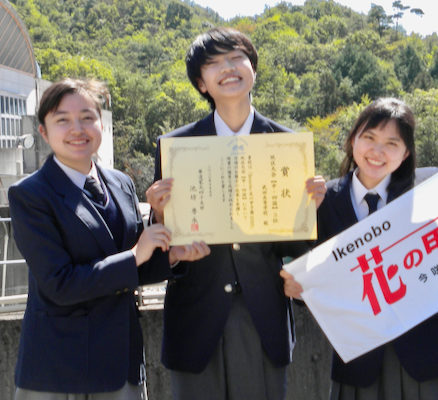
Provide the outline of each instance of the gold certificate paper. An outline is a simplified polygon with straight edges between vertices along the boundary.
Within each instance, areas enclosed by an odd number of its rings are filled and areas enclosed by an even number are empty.
[[[172,245],[189,244],[193,241],[204,241],[208,244],[273,241],[312,239],[316,238],[316,208],[305,188],[305,181],[314,175],[313,136],[310,132],[293,133],[252,134],[248,136],[227,137],[205,136],[161,139],[162,178],[174,177],[171,198],[164,211],[165,224],[172,232]]]

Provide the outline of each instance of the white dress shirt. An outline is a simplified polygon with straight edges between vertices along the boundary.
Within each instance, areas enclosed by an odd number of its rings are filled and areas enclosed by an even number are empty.
[[[255,112],[253,107],[251,105],[249,114],[246,120],[241,128],[238,132],[234,132],[223,120],[220,116],[217,110],[214,111],[214,122],[216,130],[217,136],[241,136],[250,134],[252,125],[254,120],[254,116]]]
[[[360,181],[358,177],[357,178],[358,168],[353,172],[352,179],[352,184],[350,189],[350,193],[353,206],[356,215],[358,220],[359,221],[365,218],[369,213],[368,206],[364,198],[367,193],[379,194],[380,198],[377,205],[377,209],[382,208],[387,202],[388,193],[387,192],[387,188],[390,182],[391,174],[388,174],[378,185],[371,189],[367,189]]]

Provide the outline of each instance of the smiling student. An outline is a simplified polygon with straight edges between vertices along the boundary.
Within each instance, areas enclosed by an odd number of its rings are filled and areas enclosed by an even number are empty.
[[[309,249],[305,242],[278,242],[274,243],[237,243],[211,246],[211,255],[189,265],[180,263],[187,273],[169,282],[165,300],[162,362],[170,371],[174,398],[180,400],[243,400],[279,400],[284,398],[286,389],[286,367],[290,361],[294,340],[291,302],[283,295],[280,274],[283,256],[297,256]],[[210,102],[213,112],[205,118],[169,133],[166,137],[178,137],[212,135],[225,136],[285,132],[290,130],[261,115],[252,108],[250,94],[256,78],[257,53],[250,40],[240,32],[227,28],[216,28],[198,36],[189,48],[186,58],[187,73],[194,87]],[[160,148],[158,140],[155,181],[146,194],[158,221],[162,221],[163,209],[171,195],[172,179],[161,180]],[[322,177],[309,180],[309,191],[318,204],[322,200],[325,187]]]
[[[160,223],[144,229],[133,184],[130,178],[119,171],[104,169],[92,160],[102,140],[101,102],[110,96],[103,84],[95,81],[65,79],[50,86],[43,94],[38,112],[40,134],[54,151],[39,170],[10,187],[8,195],[13,229],[16,242],[29,267],[28,300],[23,322],[15,377],[16,387],[15,400],[59,400],[67,398],[71,400],[104,400],[141,399],[144,364],[142,338],[134,292],[139,285],[160,281],[172,276],[169,264],[181,259],[194,259],[204,255],[189,246],[187,250],[172,248],[169,253],[170,232]]]
[[[414,140],[415,120],[411,109],[402,101],[392,98],[380,98],[365,108],[356,121],[345,142],[346,155],[341,167],[342,177],[327,183],[327,193],[318,211],[318,242],[322,242],[336,235],[367,216],[410,189],[416,184],[437,172],[437,168],[415,169],[416,154]],[[333,356],[330,400],[429,400],[438,398],[438,347],[435,342],[438,332],[438,316],[433,316],[398,338],[348,363],[344,363],[335,352]],[[285,280],[284,286],[286,296],[299,298],[302,289],[300,284],[285,270],[280,273]]]

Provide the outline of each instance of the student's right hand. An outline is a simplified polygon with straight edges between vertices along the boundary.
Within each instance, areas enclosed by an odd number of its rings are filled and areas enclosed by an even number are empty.
[[[317,210],[324,199],[325,195],[327,191],[326,183],[325,179],[321,176],[316,176],[309,178],[306,182],[306,189],[308,193],[315,202]]]
[[[163,252],[169,250],[169,246],[171,238],[171,234],[169,230],[161,224],[154,224],[145,228],[139,238],[137,243],[131,250],[135,257],[137,267],[138,266],[150,259],[153,253],[156,248],[161,248]]]
[[[155,182],[147,189],[146,193],[146,197],[147,201],[151,206],[154,213],[155,222],[164,223],[164,207],[168,202],[170,198],[171,189],[172,189],[173,178],[168,178],[163,180],[159,180]]]
[[[303,291],[303,289],[301,285],[295,280],[294,276],[286,271],[287,270],[282,269],[280,272],[280,276],[283,278],[284,282],[284,291],[286,296],[302,300],[301,295]]]
[[[194,241],[191,245],[172,246],[169,252],[169,261],[171,265],[179,261],[195,261],[203,258],[207,256],[211,253],[210,247],[203,241],[199,242]]]

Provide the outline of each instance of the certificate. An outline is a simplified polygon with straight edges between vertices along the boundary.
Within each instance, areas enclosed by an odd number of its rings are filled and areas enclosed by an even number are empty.
[[[316,212],[315,205],[306,192],[305,181],[314,175],[313,136],[310,132],[291,133],[252,134],[248,136],[225,137],[205,136],[161,139],[162,178],[174,177],[171,198],[164,210],[165,225],[172,231],[172,245],[186,244],[202,240],[209,244],[240,242],[252,242],[316,239]]]
[[[340,357],[347,362],[397,337],[438,312],[438,203],[435,198],[438,188],[438,173],[376,212],[291,263],[284,266],[303,287],[302,297]]]

